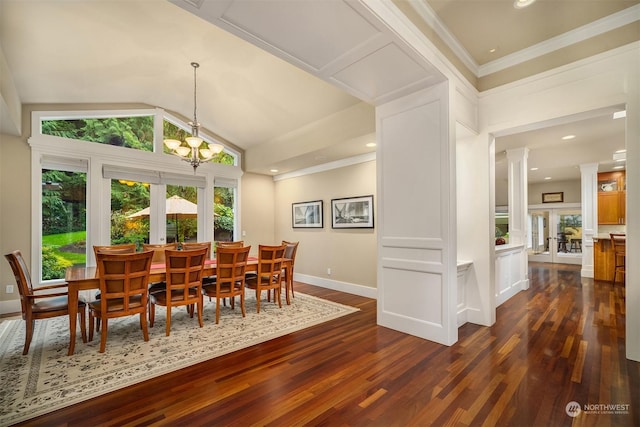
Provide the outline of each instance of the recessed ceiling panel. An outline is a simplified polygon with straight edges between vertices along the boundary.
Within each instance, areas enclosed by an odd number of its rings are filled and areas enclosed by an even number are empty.
[[[373,102],[392,94],[399,92],[408,87],[414,87],[417,82],[422,82],[429,80],[430,76],[426,70],[395,45],[392,43],[362,58],[334,75],[334,79],[349,87],[353,88],[365,96],[369,101]]]
[[[346,53],[361,45],[378,34],[378,30],[342,1],[315,1],[311,0],[283,1],[234,1],[219,19],[296,58],[315,70],[319,70]]]

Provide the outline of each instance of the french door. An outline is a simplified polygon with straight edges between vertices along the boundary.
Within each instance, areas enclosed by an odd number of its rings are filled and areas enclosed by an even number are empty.
[[[528,253],[530,261],[571,264],[582,264],[582,223],[581,210],[576,208],[559,208],[547,209],[529,209],[529,222]]]

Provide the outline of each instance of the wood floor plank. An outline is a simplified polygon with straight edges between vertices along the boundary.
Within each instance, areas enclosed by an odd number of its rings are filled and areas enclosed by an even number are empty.
[[[496,323],[490,327],[466,324],[459,328],[459,342],[447,347],[376,325],[376,300],[295,282],[295,290],[360,308],[359,312],[137,384],[22,423],[34,426],[120,426],[124,425],[217,426],[421,426],[640,426],[640,363],[625,360],[624,286],[581,278],[579,266],[531,263],[529,267],[530,289],[521,292],[497,308]],[[570,401],[586,404],[630,404],[628,414],[582,413],[574,419],[564,411]]]

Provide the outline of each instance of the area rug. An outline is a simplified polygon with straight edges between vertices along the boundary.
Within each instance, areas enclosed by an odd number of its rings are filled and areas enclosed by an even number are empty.
[[[165,336],[165,308],[157,305],[155,326],[149,329],[149,342],[144,342],[138,316],[110,320],[106,352],[102,354],[98,352],[100,340],[99,333],[91,343],[83,344],[79,337],[74,356],[67,356],[68,344],[68,318],[62,317],[37,321],[29,354],[22,356],[25,332],[24,320],[7,320],[0,322],[0,426],[10,425],[176,370],[352,313],[359,309],[296,292],[291,304],[278,308],[277,304],[261,301],[261,313],[256,313],[255,292],[246,292],[246,318],[242,317],[238,303],[233,311],[230,307],[222,307],[219,325],[215,325],[215,301],[209,302],[205,297],[204,327],[199,329],[197,318],[189,318],[184,308],[173,308],[170,337]]]

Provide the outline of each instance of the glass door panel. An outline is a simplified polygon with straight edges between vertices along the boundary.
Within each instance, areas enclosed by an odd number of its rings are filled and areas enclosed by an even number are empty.
[[[536,209],[529,211],[529,225],[528,248],[529,260],[533,261],[557,263],[582,264],[582,226],[581,211],[577,209]]]
[[[110,244],[114,244],[136,243],[139,250],[143,243],[148,243],[150,226],[149,220],[150,204],[150,200],[149,183],[119,179],[111,179],[111,213]]]
[[[198,242],[197,223],[197,187],[189,186],[167,185],[166,204],[166,239],[167,243]]]
[[[47,169],[42,169],[42,192],[41,196],[42,204],[42,236],[41,281],[57,280],[64,279],[65,269],[75,265],[84,265],[86,261],[86,173]]]

